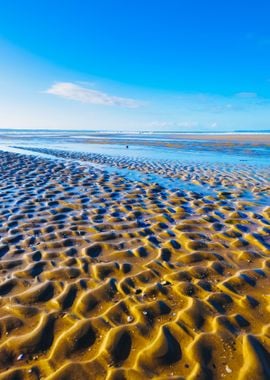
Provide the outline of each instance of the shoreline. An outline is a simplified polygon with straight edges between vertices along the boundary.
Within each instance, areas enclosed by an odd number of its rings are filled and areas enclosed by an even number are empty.
[[[243,133],[224,134],[206,135],[194,134],[190,133],[192,134],[182,134],[172,135],[172,137],[189,140],[209,140],[224,141],[245,142],[250,142],[263,143],[270,144],[270,133],[264,134],[250,134],[246,133],[242,134]]]
[[[56,137],[62,134],[62,136],[76,138],[80,139],[81,138],[80,134],[84,135],[85,140],[88,136],[94,139],[111,138],[116,139],[119,137],[123,136],[127,138],[140,140],[147,139],[164,137],[165,138],[175,138],[180,140],[187,139],[192,139],[196,140],[200,139],[213,140],[211,139],[229,140],[250,141],[254,140],[261,142],[270,142],[270,132],[228,132],[175,132],[171,131],[165,132],[162,131],[158,132],[137,132],[99,131],[77,130],[72,130],[42,129],[38,130],[26,129],[21,130],[15,129],[0,129],[0,138],[15,137],[17,134],[21,136],[34,136],[38,137],[39,135],[42,137],[48,135],[53,138],[54,133]],[[77,133],[76,137],[73,136]]]

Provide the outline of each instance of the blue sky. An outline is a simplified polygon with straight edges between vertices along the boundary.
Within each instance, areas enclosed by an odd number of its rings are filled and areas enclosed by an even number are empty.
[[[0,2],[0,128],[43,128],[141,130],[204,130],[269,129],[270,109],[270,4],[269,0],[229,0],[225,1],[207,0],[144,0],[54,1],[15,0]]]

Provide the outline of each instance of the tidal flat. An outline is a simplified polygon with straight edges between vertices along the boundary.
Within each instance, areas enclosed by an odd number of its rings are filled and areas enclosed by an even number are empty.
[[[106,153],[106,143],[92,142],[94,146],[101,144],[100,151],[91,151],[91,139],[79,137],[66,137],[66,149],[63,141],[48,142],[5,137],[1,141],[0,166],[0,380],[72,379],[77,380],[98,379],[241,379],[270,379],[270,305],[269,301],[270,275],[270,174],[268,139],[217,141],[207,140],[207,149],[193,139],[188,139],[188,146],[172,146],[141,143],[142,154],[136,155],[132,140],[121,139],[122,150],[112,154],[113,141]],[[186,154],[194,149],[207,151],[207,155]],[[225,150],[226,159],[220,159],[220,152]],[[158,155],[161,146],[164,155]]]

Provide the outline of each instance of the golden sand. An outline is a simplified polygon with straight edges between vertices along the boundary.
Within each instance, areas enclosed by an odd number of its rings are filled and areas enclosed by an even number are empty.
[[[234,153],[240,148],[242,154],[244,150],[253,152],[251,151],[257,147],[267,149],[270,147],[270,133],[260,134],[250,134],[246,133],[234,134],[189,134],[171,133],[161,134],[162,139],[155,138],[150,140],[148,135],[132,136],[124,135],[120,138],[116,135],[111,135],[109,136],[100,134],[97,136],[92,136],[90,140],[84,139],[80,140],[89,144],[112,144],[134,146],[146,146],[159,147],[174,148],[194,151],[198,151],[198,144],[201,151],[211,151],[223,153]]]
[[[269,171],[243,165],[239,168],[180,164],[140,162],[102,157],[98,155],[79,156],[85,163],[52,160],[10,153],[0,153],[0,257],[0,379],[49,379],[53,380],[124,379],[270,379],[270,319],[269,286],[270,262],[269,255],[270,209],[266,202],[270,191],[268,177]],[[175,191],[144,181],[129,180],[116,173],[109,173],[87,166],[87,161],[110,164],[122,168],[136,169],[144,173],[154,173],[208,188],[210,194],[181,189]],[[55,154],[64,157],[64,152]]]
[[[187,134],[182,134],[180,133],[176,134],[168,134],[168,136],[175,139],[184,140],[190,140],[194,141],[198,140],[207,141],[221,141],[219,142],[227,141],[227,142],[231,141],[235,142],[242,143],[246,142],[254,144],[258,143],[265,144],[270,144],[270,133],[260,134],[239,133],[225,134],[191,134],[193,133]]]

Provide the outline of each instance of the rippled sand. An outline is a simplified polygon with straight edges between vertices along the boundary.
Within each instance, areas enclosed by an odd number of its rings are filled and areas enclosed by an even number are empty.
[[[0,379],[116,379],[258,379],[270,379],[270,305],[269,301],[270,245],[269,169],[249,166],[217,165],[207,166],[165,162],[154,162],[104,156],[41,150],[65,159],[60,160],[0,152],[0,237],[0,303]],[[136,170],[146,176],[141,180],[123,177],[120,171],[113,172],[89,165],[89,162]],[[181,180],[184,186],[174,189],[151,182],[146,175],[155,173],[162,177]],[[198,191],[188,190],[191,183]]]

